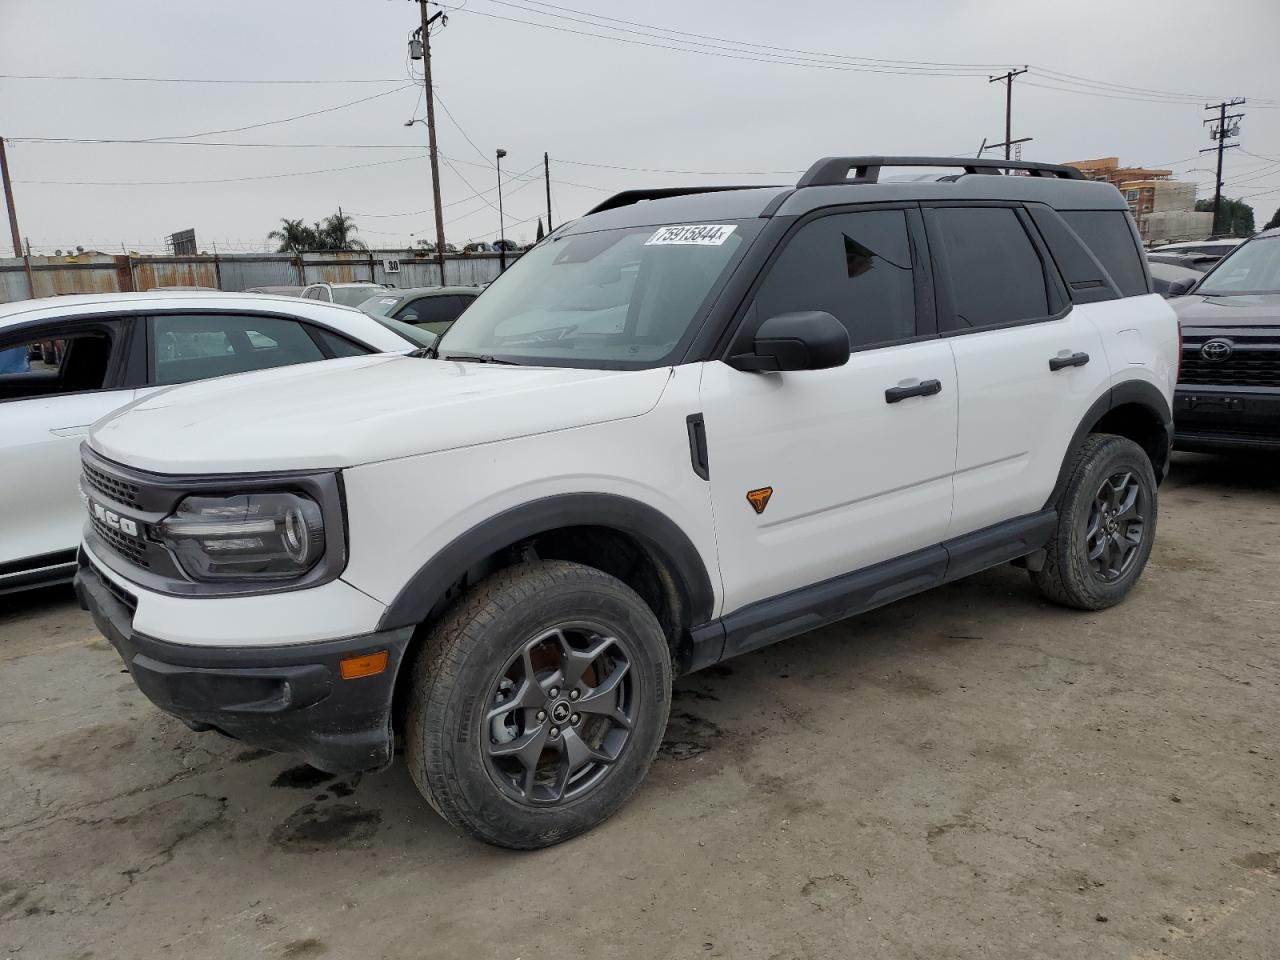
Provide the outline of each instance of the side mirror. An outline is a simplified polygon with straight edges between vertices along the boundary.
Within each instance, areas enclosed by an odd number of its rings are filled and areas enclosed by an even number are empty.
[[[1172,297],[1185,295],[1197,282],[1195,279],[1180,279],[1170,283],[1166,295],[1168,297]]]
[[[812,370],[827,369],[844,365],[850,357],[850,345],[847,330],[835,317],[825,311],[805,311],[778,315],[765,320],[758,329],[753,340],[751,352],[730,357],[727,362],[735,369],[760,372]]]

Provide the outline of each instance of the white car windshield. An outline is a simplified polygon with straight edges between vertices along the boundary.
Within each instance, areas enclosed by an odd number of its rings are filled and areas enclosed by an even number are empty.
[[[709,224],[631,227],[549,238],[527,253],[478,298],[440,340],[440,355],[484,356],[518,363],[630,369],[662,365],[676,360],[696,331],[696,323],[760,227],[761,220]]]
[[[331,290],[334,302],[343,305],[356,307],[385,288],[373,285],[368,286],[332,287]]]

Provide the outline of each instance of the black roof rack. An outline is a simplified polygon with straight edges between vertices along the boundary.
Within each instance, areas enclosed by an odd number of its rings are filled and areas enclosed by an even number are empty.
[[[888,156],[854,156],[850,157],[825,157],[813,163],[796,184],[797,188],[812,186],[851,183],[878,183],[881,167],[960,167],[965,174],[998,174],[1004,170],[1024,170],[1033,176],[1085,180],[1084,174],[1074,167],[1025,161],[963,158]],[[849,177],[850,170],[855,172],[854,178]]]
[[[777,185],[752,184],[750,185],[705,185],[681,187],[641,189],[628,190],[616,194],[606,199],[588,211],[584,216],[631,205],[643,201],[705,193],[738,190],[766,188]]]

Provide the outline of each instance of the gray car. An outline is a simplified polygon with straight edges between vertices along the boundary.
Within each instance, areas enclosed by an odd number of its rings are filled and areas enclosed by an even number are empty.
[[[446,287],[424,287],[385,291],[360,303],[359,309],[377,318],[388,317],[427,331],[437,336],[442,335],[481,292],[477,287],[450,286]]]
[[[1176,446],[1189,450],[1280,450],[1280,228],[1261,233],[1238,246],[1208,273],[1191,285],[1182,280],[1171,287],[1172,304],[1179,318],[1184,339],[1175,403]]]

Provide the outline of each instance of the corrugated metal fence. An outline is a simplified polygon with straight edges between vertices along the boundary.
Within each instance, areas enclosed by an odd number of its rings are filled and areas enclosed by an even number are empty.
[[[300,256],[256,254],[182,257],[132,257],[93,253],[74,256],[0,259],[0,302],[61,295],[140,291],[163,287],[203,287],[238,292],[261,286],[303,286],[316,282],[374,281],[402,288],[440,285],[440,265],[433,259],[403,256],[403,250],[308,253]],[[496,253],[445,257],[445,272],[447,285],[478,285],[496,278],[500,271],[500,258]],[[386,260],[398,260],[399,272],[389,272],[383,267]],[[508,266],[519,254],[507,254]]]

